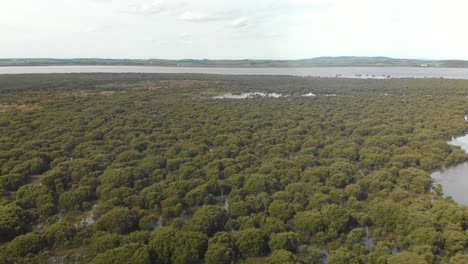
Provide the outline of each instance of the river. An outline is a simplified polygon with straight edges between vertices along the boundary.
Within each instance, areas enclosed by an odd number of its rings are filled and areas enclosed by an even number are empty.
[[[215,74],[240,75],[282,75],[305,76],[328,77],[357,78],[382,79],[391,78],[436,78],[459,79],[468,79],[468,68],[441,68],[419,67],[319,67],[281,68],[277,67],[273,68],[222,68],[218,67],[214,68],[206,67],[164,67],[142,66],[13,66],[11,67],[0,67],[0,74],[31,74],[62,73],[164,73],[192,73]]]
[[[468,206],[468,195],[466,195],[468,188],[468,162],[463,162],[463,163],[453,166],[442,169],[431,174],[431,176],[436,184],[441,184],[443,191],[444,195],[452,197],[458,204]],[[468,134],[462,137],[454,138],[450,141],[448,143],[452,145],[459,146],[466,152],[468,152]]]

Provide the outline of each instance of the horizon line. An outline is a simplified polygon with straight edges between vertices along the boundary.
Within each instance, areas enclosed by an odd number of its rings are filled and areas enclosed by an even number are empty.
[[[182,58],[178,59],[170,58],[133,58],[101,57],[4,57],[0,58],[0,60],[38,60],[42,59],[61,60],[127,60],[140,60],[144,61],[153,60],[178,61],[192,60],[199,61],[265,61],[293,61],[310,60],[324,58],[366,58],[373,59],[382,58],[396,60],[406,60],[429,61],[468,61],[468,59],[446,59],[424,58],[397,57],[379,56],[359,56],[351,55],[329,56],[325,55],[323,56],[312,57],[296,58],[286,59],[264,58],[259,58],[255,59],[251,58],[227,59],[219,58]]]

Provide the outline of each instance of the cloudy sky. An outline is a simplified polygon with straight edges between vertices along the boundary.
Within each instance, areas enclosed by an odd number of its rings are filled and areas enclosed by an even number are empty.
[[[357,55],[362,56],[386,56],[404,58],[468,59],[468,1],[461,0],[274,0],[72,0],[0,0],[0,58],[48,57],[63,58],[89,57],[112,58],[154,58],[177,59],[185,58],[232,59],[292,59],[325,56]]]

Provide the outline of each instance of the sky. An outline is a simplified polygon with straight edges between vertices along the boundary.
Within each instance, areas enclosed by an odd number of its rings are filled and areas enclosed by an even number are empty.
[[[122,58],[145,59],[152,58],[173,59],[298,59],[322,56],[385,56],[398,58],[453,59],[468,59],[468,1],[464,0],[270,0],[81,0],[0,0],[0,58]]]

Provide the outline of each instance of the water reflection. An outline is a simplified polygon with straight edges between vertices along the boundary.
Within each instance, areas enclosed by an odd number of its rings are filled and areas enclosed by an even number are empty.
[[[461,147],[461,149],[468,153],[468,135],[466,135],[462,137],[452,138],[452,140],[448,142],[448,144]],[[466,119],[466,116],[465,117]]]
[[[212,97],[215,99],[243,99],[259,97],[269,97],[273,98],[286,97],[286,95],[283,95],[275,93],[252,92],[247,93],[245,93],[237,94],[227,93]]]
[[[468,205],[468,197],[466,194],[466,190],[468,190],[468,162],[464,162],[455,166],[444,168],[431,174],[431,176],[436,184],[440,184],[443,189],[444,195],[452,197],[458,204],[463,205]],[[466,136],[456,138],[452,138],[452,140],[448,142],[448,144],[461,147],[465,152],[468,152],[468,135],[464,135]]]
[[[443,191],[445,195],[450,196],[458,203],[462,205],[468,205],[468,196],[465,194],[468,189],[468,162],[465,162],[458,165],[440,170],[435,172],[431,175],[435,182],[442,185]]]
[[[270,68],[225,68],[217,67],[213,68],[207,67],[164,67],[142,66],[98,66],[26,66],[0,67],[0,74],[17,74],[40,73],[139,73],[192,73],[215,74],[252,75],[283,75],[340,78],[375,79],[402,78],[439,78],[462,79],[468,79],[467,68],[442,68],[420,67],[304,67],[296,68],[292,67],[284,68],[280,67]]]
[[[248,92],[244,93],[240,93],[236,94],[230,93],[226,93],[211,97],[214,99],[241,99],[258,98],[262,97],[271,98],[282,98],[294,96],[311,97],[323,96],[330,97],[335,97],[338,95],[334,94],[326,94],[318,95],[313,93],[299,94],[282,94],[274,93],[254,92]]]

